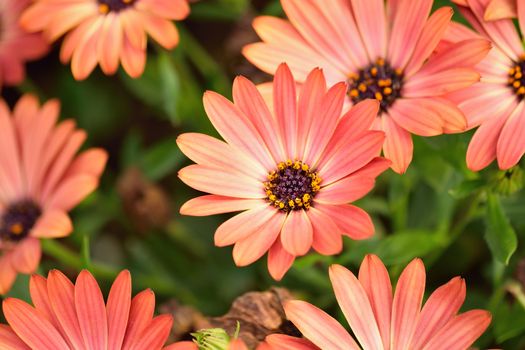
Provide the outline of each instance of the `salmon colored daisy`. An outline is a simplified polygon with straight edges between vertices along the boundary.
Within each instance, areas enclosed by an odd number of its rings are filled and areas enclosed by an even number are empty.
[[[25,32],[18,23],[22,12],[26,9],[31,0],[0,0],[0,87],[3,85],[16,85],[23,81],[25,76],[25,70],[24,66],[25,62],[35,60],[43,56],[48,50],[48,44],[41,34],[33,34]]]
[[[453,45],[467,38],[486,38],[492,40],[494,47],[489,54],[476,68],[482,75],[481,82],[470,87],[450,94],[448,98],[459,106],[466,116],[469,128],[479,127],[476,131],[469,145],[466,158],[468,167],[474,171],[478,171],[486,167],[496,159],[500,169],[506,170],[514,166],[522,159],[525,149],[525,51],[522,44],[522,39],[511,19],[504,19],[493,21],[484,21],[484,15],[490,0],[467,0],[469,7],[459,6],[461,12],[473,26],[477,33],[463,25],[455,23],[451,26],[446,35],[446,40],[441,46],[446,50],[447,46]],[[519,20],[522,36],[525,31],[525,4],[521,5]]]
[[[361,102],[341,117],[347,87],[345,83],[339,83],[328,89],[322,71],[316,68],[307,77],[299,95],[292,75],[287,65],[283,63],[277,71],[274,81],[272,111],[267,105],[257,88],[246,78],[238,77],[233,86],[233,103],[216,93],[208,92],[204,95],[204,106],[210,120],[226,142],[201,134],[182,134],[177,141],[181,151],[198,164],[188,166],[179,172],[180,179],[193,188],[210,194],[190,200],[180,209],[183,215],[205,216],[214,214],[243,211],[222,224],[215,233],[215,244],[220,247],[234,245],[233,258],[238,266],[249,265],[268,252],[268,268],[274,279],[281,279],[296,257],[307,254],[311,248],[322,254],[331,255],[340,253],[342,249],[342,234],[354,239],[366,239],[374,233],[374,227],[368,213],[350,203],[362,197],[374,187],[375,178],[389,167],[389,161],[378,157],[384,140],[384,132],[369,130],[379,108],[379,102],[372,100]]]
[[[107,159],[107,153],[100,149],[90,149],[77,156],[76,154],[87,137],[84,131],[75,129],[75,124],[71,119],[56,125],[60,108],[58,100],[51,100],[40,107],[38,100],[34,96],[26,95],[19,100],[12,113],[4,101],[0,101],[0,294],[8,292],[18,273],[32,274],[39,265],[41,254],[40,238],[54,238],[68,236],[72,230],[72,223],[67,213],[96,188]]]
[[[246,58],[265,72],[273,74],[280,62],[287,62],[299,83],[303,83],[308,73],[314,67],[323,67],[329,85],[343,80],[348,82],[347,104],[351,105],[366,99],[377,99],[382,107],[372,128],[386,132],[383,154],[392,161],[392,169],[399,173],[404,173],[412,160],[413,148],[412,135],[430,136],[464,131],[466,127],[465,117],[455,105],[441,97],[447,93],[472,85],[481,77],[472,67],[487,55],[491,44],[484,39],[466,40],[451,47],[440,55],[431,56],[451,21],[453,10],[449,7],[441,8],[429,17],[434,0],[387,0],[366,0],[280,0],[289,20],[270,17],[259,17],[254,22],[254,27],[263,42],[246,46],[243,51]]]
[[[284,305],[287,316],[303,334],[309,340],[322,349],[343,350],[411,349],[416,350],[463,350],[469,348],[483,333],[491,322],[491,314],[483,310],[473,310],[460,314],[458,312],[465,299],[466,289],[464,280],[459,277],[454,278],[431,294],[422,308],[422,302],[425,289],[425,269],[421,260],[415,259],[404,270],[399,278],[393,297],[391,282],[386,268],[377,256],[369,255],[364,259],[357,278],[349,270],[339,265],[332,265],[330,269],[330,277],[337,300],[355,336],[356,341],[335,319],[311,304],[301,301],[289,301]]]
[[[175,349],[175,347],[163,348],[170,333],[173,321],[172,316],[167,314],[154,317],[155,297],[151,290],[145,290],[133,297],[130,271],[122,271],[113,283],[106,302],[95,278],[86,269],[80,273],[74,284],[58,270],[51,270],[47,279],[36,274],[30,278],[30,294],[34,307],[19,299],[9,298],[3,301],[3,311],[8,324],[0,326],[0,348],[7,350],[66,350],[73,349],[96,350],[101,349],[114,350],[127,349],[146,350]]]
[[[43,31],[46,38],[52,42],[65,35],[59,58],[64,63],[71,61],[72,74],[78,81],[87,78],[98,63],[104,73],[108,75],[116,73],[120,62],[125,70],[131,77],[137,78],[143,73],[146,61],[147,34],[165,49],[173,49],[179,43],[179,34],[172,20],[181,20],[187,17],[190,10],[187,0],[34,0],[33,4],[23,15],[21,21],[22,26],[32,32]]]

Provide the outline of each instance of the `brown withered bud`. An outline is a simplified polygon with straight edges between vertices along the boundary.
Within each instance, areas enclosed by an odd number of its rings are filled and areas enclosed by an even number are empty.
[[[171,314],[173,317],[173,322],[172,331],[170,335],[170,341],[174,342],[182,340],[187,340],[191,339],[191,333],[201,329],[206,329],[211,327],[211,325],[207,318],[204,316],[197,310],[192,307],[179,304],[176,300],[171,300],[159,307],[159,311],[163,314]]]
[[[281,288],[273,288],[268,291],[262,292],[250,292],[241,296],[234,301],[228,313],[223,316],[209,319],[212,327],[225,329],[228,334],[234,334],[237,327],[237,321],[240,325],[240,331],[239,336],[246,344],[250,348],[254,348],[270,334],[275,333],[282,333],[294,335],[300,335],[297,330],[291,323],[287,321],[282,304],[284,301],[292,299],[292,296],[288,290]]]
[[[169,198],[161,187],[147,179],[137,167],[130,167],[119,178],[117,184],[117,190],[122,200],[124,209],[129,216],[133,223],[137,228],[139,232],[145,232],[152,228],[160,228],[168,224],[171,214],[171,207]]]

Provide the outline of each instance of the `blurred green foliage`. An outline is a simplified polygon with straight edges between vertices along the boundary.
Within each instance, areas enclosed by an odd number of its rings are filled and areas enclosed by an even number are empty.
[[[34,92],[43,99],[58,98],[62,101],[64,117],[73,117],[89,134],[89,144],[107,148],[111,156],[99,190],[74,211],[75,233],[67,239],[44,242],[45,256],[40,271],[45,274],[51,267],[75,274],[80,268],[90,268],[106,288],[119,269],[131,269],[136,290],[151,287],[161,302],[172,298],[193,305],[208,315],[218,315],[225,312],[233,299],[248,290],[263,290],[275,284],[268,276],[264,259],[248,268],[235,268],[230,249],[213,247],[213,231],[227,216],[196,218],[179,216],[178,209],[182,203],[198,194],[178,181],[177,170],[189,162],[176,147],[175,137],[182,132],[200,132],[216,135],[203,110],[201,99],[203,91],[210,89],[230,97],[232,78],[243,73],[259,83],[270,78],[259,72],[240,56],[242,45],[258,40],[249,25],[256,14],[282,15],[278,1],[206,0],[192,4],[192,14],[187,21],[178,24],[181,34],[181,45],[171,53],[153,45],[149,50],[147,69],[140,79],[132,80],[122,72],[112,77],[105,77],[98,71],[85,82],[74,82],[68,67],[59,64],[57,47],[45,60],[29,65],[29,80],[18,90],[8,90],[3,94],[12,102],[23,92]],[[356,271],[366,253],[377,253],[388,266],[394,279],[411,259],[421,256],[427,268],[427,291],[433,290],[458,274],[467,279],[468,293],[465,308],[486,308],[493,312],[494,320],[490,329],[478,344],[483,348],[496,345],[508,349],[525,348],[525,305],[521,296],[510,288],[516,283],[517,262],[525,258],[525,198],[523,190],[503,194],[498,192],[498,181],[505,177],[493,166],[479,173],[467,171],[464,158],[471,132],[461,135],[449,135],[425,139],[416,137],[414,161],[406,175],[400,176],[390,171],[380,177],[375,190],[358,204],[373,216],[377,230],[374,239],[359,242],[346,240],[344,253],[333,258],[312,254],[298,260],[281,285],[291,288],[300,296],[340,317],[327,276],[328,265],[338,262]],[[134,214],[127,211],[116,184],[129,167],[138,167],[147,179],[161,188],[169,197],[172,215],[166,224],[138,231]],[[20,276],[10,295],[28,299],[28,276]],[[452,5],[449,1],[436,1],[435,6]],[[139,187],[136,194],[139,201],[143,189]],[[457,13],[454,19],[463,21]]]

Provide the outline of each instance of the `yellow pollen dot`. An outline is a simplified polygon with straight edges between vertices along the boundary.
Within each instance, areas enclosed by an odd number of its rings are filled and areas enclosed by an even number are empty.
[[[516,81],[513,83],[513,87],[517,89],[518,88],[521,86],[521,82],[520,81]]]
[[[106,4],[100,4],[98,8],[100,13],[104,14],[108,14],[110,11],[110,9],[108,5]]]
[[[356,89],[352,89],[350,92],[350,96],[353,97],[358,97],[359,95],[359,91]]]
[[[286,166],[290,167],[290,165],[291,167],[293,163],[289,158],[286,162]]]
[[[384,94],[386,95],[390,95],[393,91],[390,87],[386,87],[383,91]]]
[[[383,97],[381,93],[380,92],[376,92],[375,94],[375,98],[379,101],[382,101],[383,99]]]
[[[373,67],[370,72],[372,72],[370,73],[374,76],[376,76],[378,72],[378,69],[375,67]]]
[[[385,60],[381,58],[379,58],[378,60],[377,58],[377,62],[376,60],[377,65],[382,66],[385,64]]]
[[[361,92],[365,92],[367,89],[366,85],[362,83],[360,84],[359,84],[358,88]]]
[[[525,95],[525,87],[523,86],[522,86],[518,89],[517,93],[520,95]]]
[[[121,1],[125,4],[130,4],[133,0],[123,0]]]
[[[280,202],[278,202],[278,205],[280,209],[283,209],[285,205],[284,203]]]
[[[404,74],[403,73],[402,69],[399,69],[399,68],[395,70],[395,73],[400,76],[400,75]]]
[[[516,73],[516,69],[514,68],[510,68],[509,71],[509,75],[514,75]]]
[[[15,235],[20,235],[22,232],[23,234],[24,229],[23,225],[19,223],[14,223],[16,224],[11,225],[9,229],[10,232]]]
[[[508,80],[509,83],[511,84],[516,80],[512,77],[510,77]]]
[[[288,205],[292,208],[296,207],[295,206],[295,204],[293,200],[289,200]]]
[[[521,72],[516,72],[514,76],[514,78],[519,79],[521,79],[523,75],[522,74]]]

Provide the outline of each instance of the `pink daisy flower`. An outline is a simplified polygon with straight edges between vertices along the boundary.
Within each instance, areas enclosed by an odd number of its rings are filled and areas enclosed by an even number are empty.
[[[25,77],[25,70],[24,65],[26,61],[36,60],[44,55],[48,50],[48,45],[44,38],[39,34],[31,34],[24,31],[20,26],[18,22],[21,14],[29,4],[31,0],[1,0],[0,4],[0,87],[3,85],[16,85],[23,81]]]
[[[122,271],[113,283],[106,302],[95,278],[86,269],[80,273],[74,284],[58,270],[51,270],[47,279],[36,274],[30,278],[30,293],[34,307],[19,299],[9,298],[3,301],[3,313],[9,325],[0,325],[0,348],[7,350],[58,350],[81,349],[89,350],[104,349],[111,350],[130,349],[143,350],[178,349],[174,346],[163,348],[170,333],[173,321],[171,315],[162,315],[154,317],[155,297],[151,290],[144,290],[131,299],[132,291],[130,271]]]
[[[469,128],[479,127],[476,131],[469,145],[466,158],[468,167],[474,171],[478,171],[486,167],[496,159],[500,169],[509,169],[518,163],[525,152],[525,51],[522,44],[522,40],[512,20],[506,19],[491,21],[484,21],[484,15],[490,0],[467,0],[469,7],[459,6],[461,12],[474,27],[477,33],[460,24],[454,23],[447,32],[446,39],[442,46],[445,50],[451,45],[468,38],[486,38],[492,40],[494,47],[486,58],[476,66],[482,77],[481,82],[470,87],[450,94],[448,98],[459,106],[466,116]],[[525,29],[525,6],[521,6],[519,20],[522,33]]]
[[[172,20],[181,20],[188,16],[190,10],[187,0],[34,0],[33,4],[23,15],[21,21],[22,26],[32,32],[43,31],[46,38],[52,42],[65,35],[59,58],[64,63],[71,61],[71,68],[75,79],[80,80],[87,78],[98,63],[104,73],[108,75],[116,73],[120,62],[125,70],[131,77],[137,78],[143,73],[146,60],[147,35],[151,36],[157,43],[167,49],[173,49],[179,42],[179,35]]]
[[[471,85],[479,80],[479,74],[472,68],[489,52],[490,44],[487,40],[466,40],[453,46],[439,55],[431,56],[450,23],[453,11],[448,7],[441,8],[429,17],[434,0],[391,0],[387,1],[381,0],[280,0],[289,20],[270,17],[259,17],[254,22],[254,27],[263,42],[246,46],[243,51],[247,59],[265,72],[273,74],[280,62],[287,61],[298,83],[303,83],[308,73],[315,67],[322,66],[329,85],[342,81],[348,81],[347,104],[351,105],[369,98],[379,100],[381,107],[372,128],[386,132],[383,154],[392,161],[392,169],[399,173],[405,172],[412,159],[413,149],[412,134],[430,136],[464,131],[466,127],[465,117],[455,105],[441,97],[445,94]]]
[[[0,294],[8,292],[18,273],[33,273],[39,265],[41,254],[40,238],[53,238],[68,236],[72,230],[72,223],[67,213],[96,188],[107,159],[107,153],[100,149],[90,149],[77,156],[76,154],[86,138],[86,132],[76,129],[73,120],[68,120],[56,125],[60,108],[58,100],[51,100],[40,107],[37,99],[30,95],[24,95],[11,112],[5,102],[0,101]]]
[[[415,259],[404,270],[399,278],[393,297],[391,282],[386,268],[377,256],[368,255],[362,263],[358,277],[341,265],[333,265],[330,269],[330,277],[336,297],[357,341],[333,318],[313,305],[302,301],[290,301],[285,304],[286,315],[310,341],[322,349],[341,350],[411,349],[418,350],[467,349],[481,336],[491,322],[491,315],[483,310],[472,310],[461,314],[457,314],[465,299],[466,289],[464,280],[458,277],[454,278],[431,294],[422,308],[422,303],[425,287],[425,269],[421,260]]]
[[[215,244],[220,247],[234,244],[233,257],[238,266],[250,265],[268,251],[268,267],[271,275],[277,280],[281,279],[296,257],[307,254],[311,248],[322,254],[330,255],[342,252],[342,234],[355,239],[366,239],[374,233],[372,221],[366,212],[350,203],[362,197],[373,188],[376,177],[389,167],[389,162],[378,157],[384,140],[384,132],[369,130],[380,104],[373,100],[363,101],[341,117],[346,91],[346,83],[339,83],[328,89],[322,71],[316,68],[308,76],[298,95],[293,77],[287,65],[283,63],[276,72],[273,93],[273,110],[269,109],[257,88],[245,78],[239,77],[235,80],[233,88],[234,103],[213,92],[204,94],[204,106],[210,120],[226,142],[201,134],[183,134],[176,140],[182,152],[197,163],[180,170],[179,176],[183,182],[196,189],[210,194],[190,200],[180,209],[183,215],[205,216],[214,214],[244,211],[220,225],[215,234]]]

